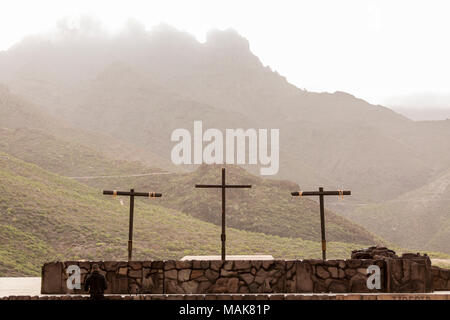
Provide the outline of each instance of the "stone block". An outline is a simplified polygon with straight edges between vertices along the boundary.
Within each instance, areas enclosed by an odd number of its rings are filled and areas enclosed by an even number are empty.
[[[338,269],[335,267],[328,267],[328,270],[331,275],[332,278],[338,278],[339,276]]]
[[[168,260],[164,262],[164,270],[171,270],[176,268],[175,261],[173,260]]]
[[[361,260],[355,259],[349,259],[351,260],[346,260],[347,267],[352,268],[357,268],[361,266]]]
[[[51,263],[47,263],[43,265],[42,272],[41,293],[45,294],[46,293],[50,294],[51,293],[62,293],[62,274],[65,269],[63,269],[63,264],[60,262],[53,262]]]
[[[181,286],[182,290],[183,288],[184,293],[189,294],[196,294],[199,284],[197,281],[191,280],[192,281],[187,281],[182,283]]]
[[[240,261],[235,261],[235,269],[238,270],[250,270],[251,266],[251,265],[250,261],[246,260],[242,260]]]
[[[228,271],[233,270],[234,262],[235,261],[225,261],[222,267],[223,269]]]
[[[367,268],[358,268],[356,271],[361,274],[366,276],[368,274],[367,272]]]
[[[165,265],[163,261],[152,261],[151,266],[152,269],[164,269],[164,265]]]
[[[235,271],[230,271],[223,269],[220,272],[220,276],[223,277],[235,277],[239,274]]]
[[[336,267],[338,266],[338,261],[336,260],[326,260],[325,262],[325,266]]]
[[[141,292],[143,293],[147,293],[162,294],[163,292],[163,274],[161,273],[154,273],[143,277],[142,280]]]
[[[264,260],[266,261],[262,261],[262,268],[264,268],[266,270],[272,269],[270,268],[274,265],[274,261],[270,260]]]
[[[117,269],[118,263],[115,261],[105,261],[104,264],[105,271],[109,272],[114,271],[114,273]]]
[[[127,276],[128,268],[126,267],[119,267],[118,271],[117,272],[118,275],[123,276]]]
[[[336,293],[344,293],[349,292],[348,283],[347,281],[331,279],[327,279],[325,282],[325,283],[327,286],[327,292]]]
[[[142,269],[138,270],[130,269],[128,271],[128,276],[132,278],[142,278]]]
[[[263,284],[266,278],[261,276],[256,276],[254,280],[256,284],[257,283],[259,285]]]
[[[128,267],[134,270],[138,270],[142,269],[142,262],[138,261],[129,261],[128,263]]]
[[[211,261],[210,264],[210,268],[215,271],[219,271],[222,267],[223,263],[223,261]]]
[[[239,279],[237,278],[230,278],[228,281],[227,285],[228,293],[238,293],[239,281]]]
[[[184,292],[184,290],[179,286],[177,281],[175,280],[167,280],[165,281],[165,285],[164,292],[167,294],[183,294]]]
[[[349,277],[352,277],[358,272],[354,269],[349,268],[345,270],[345,275]]]
[[[313,275],[313,271],[312,266],[308,263],[299,262],[296,263],[295,287],[296,292],[313,292],[314,286],[313,280],[312,280],[311,276]]]
[[[175,280],[179,279],[178,278],[178,272],[176,269],[172,269],[168,271],[163,272],[166,279]]]
[[[212,283],[208,281],[201,281],[200,283],[199,281],[199,285],[197,289],[197,293],[201,294],[206,293],[211,286],[212,286]]]
[[[192,261],[176,261],[175,264],[176,268],[179,269],[191,269],[192,267]]]
[[[87,271],[88,272],[90,272],[91,268],[91,264],[90,262],[82,261],[83,262],[79,262],[78,265],[80,268],[80,269],[84,270],[83,269]]]
[[[318,293],[323,293],[327,292],[327,287],[324,280],[319,279],[315,279],[314,284],[313,292]]]
[[[184,281],[188,281],[190,278],[191,273],[191,269],[183,269],[178,271],[178,280],[182,282]]]
[[[196,270],[198,269],[193,269],[195,270],[192,270],[191,274],[190,279],[196,279],[201,277],[204,276],[204,270],[202,269]]]
[[[116,278],[117,283],[116,286],[118,290],[117,294],[118,293],[129,293],[128,278]]]
[[[217,279],[219,277],[219,273],[210,269],[207,269],[205,273],[206,278],[210,281],[214,283]]]
[[[350,283],[350,291],[356,293],[363,293],[370,292],[370,291],[367,286],[367,280],[366,276],[365,276],[360,273],[357,273],[351,278]]]
[[[250,273],[242,273],[241,275],[240,273],[240,278],[248,285],[252,283],[254,281],[255,277],[255,276]]]
[[[330,273],[325,269],[325,267],[318,265],[320,266],[316,266],[316,275],[321,278],[324,279],[326,279],[330,277]]]

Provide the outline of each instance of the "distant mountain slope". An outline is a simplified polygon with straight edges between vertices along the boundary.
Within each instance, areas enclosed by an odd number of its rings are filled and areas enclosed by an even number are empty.
[[[349,217],[353,220],[365,226],[370,230],[388,240],[403,246],[415,247],[424,250],[438,250],[443,252],[450,253],[450,170],[448,172],[432,182],[423,187],[406,193],[393,200],[388,201],[382,204],[362,206],[356,209]]]
[[[63,141],[37,130],[18,129],[14,130],[2,129],[0,133],[0,151],[6,152],[28,162],[33,163],[51,172],[66,176],[79,177],[77,180],[100,189],[105,188],[129,188],[130,186],[147,189],[151,188],[163,191],[166,196],[158,202],[163,206],[179,210],[202,220],[220,224],[220,216],[218,212],[220,198],[213,192],[203,194],[194,188],[196,181],[217,180],[221,167],[202,168],[190,174],[153,175],[139,177],[135,175],[142,174],[159,173],[163,170],[148,167],[140,162],[129,162],[109,159],[99,152],[79,144]],[[242,199],[239,192],[230,191],[228,196],[235,201],[230,202],[228,225],[240,229],[282,236],[299,237],[309,240],[320,240],[320,229],[317,203],[309,199],[291,199],[290,192],[299,188],[292,182],[264,180],[249,174],[244,170],[237,167],[229,167],[230,180],[245,181],[255,184],[251,192],[244,192]],[[353,242],[368,244],[381,243],[381,241],[363,229],[330,212],[327,215],[327,232],[329,239],[334,241]],[[114,176],[108,178],[101,176]]]
[[[0,276],[38,275],[44,261],[82,259],[125,259],[128,228],[128,207],[111,197],[103,196],[100,191],[51,173],[31,164],[22,161],[10,155],[0,153]],[[185,255],[218,254],[220,250],[220,228],[210,223],[204,222],[183,213],[158,206],[158,199],[150,200],[137,200],[135,209],[134,259],[178,259]],[[320,256],[320,243],[296,238],[284,238],[228,228],[228,254],[271,254],[278,258],[312,258]],[[347,257],[352,249],[362,245],[338,243],[329,243],[329,257]]]
[[[110,159],[103,153],[98,150],[73,141],[58,138],[53,135],[37,129],[29,129],[25,128],[15,129],[0,128],[0,151],[10,154],[27,162],[33,163],[51,172],[70,177],[113,175],[120,175],[141,173],[162,172],[163,170],[146,166],[141,162]]]
[[[0,80],[10,86],[12,91],[46,108],[49,113],[88,131],[84,137],[85,145],[103,150],[109,146],[111,157],[119,156],[123,159],[137,159],[154,166],[170,169],[171,132],[177,128],[192,128],[193,120],[204,120],[204,128],[280,128],[280,173],[275,178],[294,180],[304,190],[320,187],[352,190],[352,196],[341,202],[331,199],[327,200],[327,206],[336,212],[351,213],[356,207],[389,201],[430,184],[450,169],[450,121],[428,122],[414,122],[384,107],[370,104],[347,93],[314,93],[299,89],[287,82],[285,78],[264,65],[250,50],[248,41],[232,30],[211,32],[203,44],[190,35],[167,26],[161,26],[151,31],[129,32],[116,37],[108,37],[74,32],[49,39],[37,37],[23,41],[0,55]],[[379,212],[379,220],[388,223],[396,212],[389,210]],[[411,235],[423,232],[418,222],[411,218]],[[250,172],[255,173],[258,168],[250,167]],[[106,138],[93,138],[93,133]],[[436,212],[442,217],[447,212]],[[113,147],[120,142],[121,148]]]
[[[34,160],[32,155],[41,156],[37,153],[45,154],[44,147],[51,147],[55,149],[45,151],[53,154],[55,160],[59,157],[57,153],[59,148],[65,149],[66,157],[70,152],[70,148],[75,148],[74,152],[87,152],[92,157],[96,157],[99,153],[103,153],[111,159],[132,161],[139,160],[151,166],[177,170],[169,161],[147,149],[139,148],[125,142],[119,138],[114,138],[102,132],[97,132],[81,129],[68,123],[60,117],[51,115],[44,107],[37,105],[22,97],[12,93],[7,86],[0,85],[0,134],[4,136],[0,146],[11,148],[11,153],[19,152]],[[42,150],[38,151],[38,145],[44,141],[54,140],[53,142],[39,146]],[[35,148],[34,153],[26,154],[26,146],[30,148]],[[63,168],[56,168],[52,171],[59,173],[58,169]],[[63,166],[63,159],[58,159]],[[70,161],[77,161],[73,157]],[[8,152],[9,148],[2,151]],[[31,136],[27,137],[28,132]],[[84,150],[75,150],[79,148]],[[65,173],[69,175],[70,171]]]
[[[0,61],[4,71],[0,78],[15,91],[46,107],[49,111],[90,130],[110,135],[131,145],[153,150],[164,159],[169,159],[171,145],[170,134],[176,128],[191,128],[193,120],[203,120],[205,127],[226,128],[281,128],[280,157],[282,164],[278,177],[291,179],[307,188],[320,186],[353,189],[352,203],[365,203],[392,199],[406,191],[415,189],[431,181],[447,169],[450,162],[450,131],[423,126],[381,106],[371,105],[346,93],[314,93],[298,89],[277,73],[264,66],[250,50],[248,41],[232,30],[214,31],[209,34],[205,43],[200,43],[190,35],[167,26],[160,26],[150,31],[132,32],[109,38],[97,35],[93,38],[83,34],[61,35],[55,42],[39,39],[25,40],[3,54]],[[431,163],[430,153],[440,153]]]
[[[277,181],[265,179],[247,173],[244,169],[233,166],[227,166],[227,183],[236,184],[252,184],[252,188],[244,190],[227,190],[227,225],[238,229],[286,237],[298,237],[309,240],[320,241],[320,217],[318,203],[308,198],[294,198],[289,193],[299,189],[296,184],[288,181]],[[142,177],[85,180],[84,182],[99,188],[126,189],[133,185],[136,189],[160,191],[166,196],[158,202],[163,206],[179,210],[199,219],[221,226],[221,199],[219,190],[212,190],[196,189],[194,184],[220,184],[221,166],[210,166],[204,165],[192,173]],[[332,241],[353,242],[368,244],[383,243],[380,239],[358,226],[330,211],[326,211],[326,230],[327,238]]]
[[[158,182],[157,188],[163,190],[166,195],[160,203],[165,206],[179,210],[203,220],[219,224],[220,219],[215,206],[210,206],[211,202],[217,205],[219,200],[214,193],[201,194],[193,191],[194,181],[209,178],[215,180],[220,168],[216,167],[199,170],[191,174],[183,175],[174,174],[170,175],[136,177],[135,175],[163,171],[159,169],[149,167],[142,163],[111,159],[98,150],[84,145],[74,140],[63,139],[37,129],[0,129],[0,150],[52,172],[66,176],[84,177],[95,176],[116,176],[131,175],[131,178],[93,179],[79,179],[79,181],[99,188],[118,187],[110,184],[112,180],[127,189],[131,186],[148,188],[148,183]],[[248,180],[256,184],[251,193],[236,203],[230,209],[229,225],[238,229],[260,232],[281,236],[298,237],[309,240],[320,240],[320,230],[317,204],[309,199],[299,200],[291,200],[290,191],[299,189],[294,183],[264,180],[251,175],[239,168],[230,168],[230,174],[238,180]],[[370,244],[381,241],[363,229],[330,212],[327,216],[329,240]],[[25,102],[17,105],[23,109],[25,115],[29,107]],[[15,117],[18,126],[24,115]],[[233,190],[229,194],[233,199]]]

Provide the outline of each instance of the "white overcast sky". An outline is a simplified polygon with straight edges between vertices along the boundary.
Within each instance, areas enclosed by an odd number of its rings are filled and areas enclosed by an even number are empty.
[[[99,19],[105,28],[113,32],[119,29],[131,17],[145,24],[148,29],[157,24],[164,22],[196,36],[199,41],[204,41],[206,33],[213,28],[233,28],[250,41],[251,50],[267,65],[281,74],[298,87],[313,91],[345,91],[374,103],[384,103],[392,97],[414,94],[432,94],[450,96],[450,1],[415,1],[383,0],[371,1],[358,0],[262,1],[235,1],[191,0],[167,1],[57,0],[24,1],[20,0],[0,0],[0,50],[5,50],[26,35],[49,32],[61,18],[76,18],[82,15],[89,15]]]

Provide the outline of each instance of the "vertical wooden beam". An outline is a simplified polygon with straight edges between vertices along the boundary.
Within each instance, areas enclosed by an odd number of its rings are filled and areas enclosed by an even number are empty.
[[[323,260],[326,260],[326,246],[325,227],[325,219],[324,206],[324,202],[323,187],[320,187],[319,190],[320,209],[321,229],[322,249],[322,256]]]
[[[225,213],[226,203],[225,204],[226,198],[225,194],[226,190],[225,172],[225,168],[222,168],[222,229],[221,240],[222,244],[221,257],[223,261],[226,259],[226,229],[225,225],[226,221]]]
[[[134,212],[134,189],[130,189],[130,206],[129,225],[129,231],[128,250],[128,261],[131,261],[132,259],[132,251],[133,231],[133,222],[134,216],[133,218]]]

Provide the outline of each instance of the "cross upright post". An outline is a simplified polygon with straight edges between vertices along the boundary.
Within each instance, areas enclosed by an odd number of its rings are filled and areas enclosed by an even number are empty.
[[[133,232],[134,210],[134,199],[136,196],[153,198],[154,197],[161,197],[162,195],[161,193],[149,192],[135,192],[133,188],[128,191],[104,190],[102,195],[113,195],[115,198],[117,195],[122,196],[130,196],[129,223],[129,228],[128,251],[128,261],[132,261],[132,254]]]
[[[195,187],[198,188],[222,188],[222,226],[221,241],[222,245],[221,252],[221,258],[223,261],[226,260],[226,204],[226,188],[251,188],[253,185],[230,185],[226,184],[225,173],[225,168],[222,168],[222,180],[220,185],[206,185],[196,184]]]
[[[340,190],[336,191],[324,191],[323,187],[320,187],[318,192],[316,191],[303,191],[291,192],[291,196],[319,196],[320,215],[321,227],[321,234],[322,252],[322,256],[323,260],[326,260],[326,242],[325,225],[325,221],[324,196],[338,196],[342,197],[345,195],[351,195],[351,191],[344,191]]]

